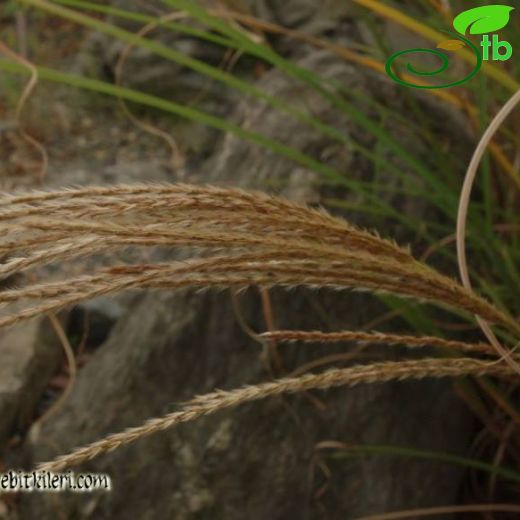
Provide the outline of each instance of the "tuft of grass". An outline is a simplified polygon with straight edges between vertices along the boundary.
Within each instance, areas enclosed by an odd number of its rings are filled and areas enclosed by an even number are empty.
[[[433,152],[427,160],[404,148],[394,137],[393,124],[402,124],[402,115],[296,64],[280,55],[264,41],[254,38],[237,23],[268,33],[273,30],[299,41],[303,36],[229,10],[220,15],[192,1],[170,0],[164,2],[165,8],[201,25],[196,29],[183,21],[169,22],[162,16],[154,17],[135,11],[108,7],[102,3],[79,0],[23,0],[23,4],[35,7],[54,16],[63,17],[120,39],[130,45],[146,49],[197,71],[210,80],[219,81],[243,95],[269,103],[276,110],[282,111],[367,158],[376,173],[373,180],[361,182],[285,144],[198,109],[94,79],[70,75],[43,67],[37,69],[40,79],[55,81],[141,104],[231,133],[290,159],[319,174],[324,182],[346,187],[364,202],[352,206],[341,200],[328,200],[331,206],[367,214],[375,222],[381,217],[413,232],[415,243],[428,249],[451,233],[450,224],[456,219],[458,183],[464,164],[456,158],[445,160],[441,136],[434,135],[422,122],[428,117],[424,108],[408,96],[414,109],[406,119]],[[517,145],[517,136],[501,127],[501,143],[490,142],[493,163],[485,163],[489,174],[480,177],[478,188],[484,196],[475,198],[468,216],[468,228],[480,230],[467,238],[474,257],[472,277],[488,297],[517,313],[518,307],[516,291],[503,288],[515,288],[520,277],[518,270],[518,235],[509,232],[502,243],[496,236],[495,226],[518,224],[518,214],[513,210],[518,201],[518,175],[508,156],[508,150]],[[115,19],[122,18],[189,35],[244,55],[252,56],[313,89],[349,120],[362,128],[378,142],[377,148],[372,150],[328,124],[291,106],[288,102],[266,93],[234,75],[177,52],[150,38],[143,38],[84,12],[109,14]],[[397,190],[444,214],[445,221],[417,222],[413,216],[402,214],[379,196],[386,187],[376,180],[378,171],[401,178],[402,184]],[[404,14],[390,4],[360,1],[360,9],[373,12],[435,41],[437,35],[427,25],[439,27],[447,23],[446,14],[438,8],[423,6],[428,24]],[[474,82],[452,92],[443,101],[465,109],[468,126],[478,132],[480,124],[485,124],[485,116],[480,122],[477,114],[493,110],[493,104],[482,105],[480,90],[486,85]],[[363,67],[374,69],[374,59],[379,59],[379,70],[385,61],[384,49],[366,49],[363,55],[319,39],[302,39],[308,43],[328,50]],[[497,101],[504,99],[504,89],[512,90],[511,75],[493,65],[487,86]],[[361,98],[380,118],[374,121],[356,108]],[[455,269],[457,256],[448,248],[441,248],[438,253]],[[387,158],[389,151],[413,173],[408,175]],[[0,61],[0,68],[10,72],[22,72],[14,64]],[[416,323],[429,321],[429,317],[424,315]],[[510,30],[511,40],[516,39],[516,31]],[[496,262],[497,255],[505,258],[505,262]]]
[[[26,286],[0,292],[0,304],[15,306],[11,314],[0,318],[0,326],[5,326],[91,298],[133,288],[171,289],[184,287],[240,289],[249,286],[326,287],[338,290],[350,288],[381,292],[433,303],[471,315],[475,314],[519,337],[520,326],[512,317],[454,281],[415,259],[408,250],[325,212],[265,194],[210,186],[139,184],[36,192],[0,197],[0,224],[4,232],[0,249],[9,258],[0,267],[1,274],[6,277],[54,262],[63,262],[77,257],[104,253],[133,246],[194,247],[192,258],[157,264],[119,265],[104,267],[89,275],[46,283],[33,282]],[[307,374],[228,392],[217,392],[196,398],[181,411],[150,421],[144,425],[109,437],[42,466],[47,471],[58,471],[158,431],[192,419],[249,401],[289,392],[406,378],[474,376],[490,375],[509,378],[516,372],[501,359],[490,361],[468,357],[460,357],[460,353],[496,355],[489,346],[427,338],[369,333],[316,333],[278,331],[267,334],[268,339],[327,341],[348,340],[396,343],[417,347],[426,343],[450,350],[455,357],[363,365],[342,369],[333,369],[320,374]]]
[[[206,186],[179,185],[124,185],[105,188],[98,187],[0,197],[0,219],[5,235],[0,250],[13,257],[1,266],[1,273],[5,276],[48,263],[131,246],[189,246],[217,250],[213,256],[166,264],[116,267],[105,272],[71,281],[50,283],[5,291],[0,294],[0,302],[7,303],[27,299],[39,299],[39,306],[0,319],[0,324],[13,323],[45,310],[51,311],[84,299],[133,287],[224,286],[228,287],[288,285],[341,288],[353,287],[425,300],[478,315],[489,322],[502,325],[512,333],[520,333],[520,325],[503,311],[412,257],[407,250],[331,215],[264,194]]]
[[[153,420],[143,426],[112,436],[43,466],[55,470],[78,463],[157,431],[242,402],[307,389],[417,377],[497,376],[511,378],[516,372],[505,364],[492,345],[448,340],[445,328],[429,319],[429,306],[414,303],[432,302],[469,323],[474,313],[492,324],[505,345],[512,347],[518,343],[520,327],[517,321],[520,241],[518,234],[518,175],[511,152],[519,146],[516,132],[501,127],[484,165],[485,174],[479,178],[479,194],[468,216],[468,246],[472,253],[472,278],[478,282],[483,298],[417,260],[406,249],[322,212],[263,195],[211,187],[135,185],[2,196],[0,200],[0,224],[4,232],[0,252],[9,258],[0,267],[0,275],[5,277],[50,263],[137,246],[191,247],[194,253],[188,261],[148,265],[117,265],[77,278],[29,285],[0,293],[0,303],[12,312],[0,319],[1,327],[93,297],[138,287],[161,289],[192,287],[300,286],[368,290],[375,293],[417,330],[427,331],[428,336],[392,335],[382,333],[282,331],[268,333],[264,338],[279,341],[352,341],[408,345],[413,348],[426,344],[439,347],[447,357],[359,366],[280,380],[227,393],[217,392],[194,400],[179,412]],[[397,142],[392,129],[404,116],[288,60],[242,27],[275,33],[316,46],[380,74],[386,57],[383,38],[376,38],[380,47],[354,51],[237,13],[223,17],[191,0],[164,0],[164,7],[200,24],[201,28],[83,0],[22,0],[26,4],[122,40],[129,46],[145,49],[221,83],[252,100],[261,101],[367,158],[375,172],[373,181],[360,182],[287,145],[199,109],[95,79],[72,75],[44,67],[32,68],[33,76],[148,106],[228,132],[289,159],[321,175],[323,183],[343,186],[360,196],[363,202],[352,206],[341,200],[329,200],[330,206],[396,222],[414,233],[428,252],[438,251],[453,269],[457,258],[449,248],[452,222],[456,221],[458,192],[465,161],[446,156],[443,139],[424,123],[427,110],[409,93],[404,93],[410,110],[405,121],[435,153],[426,160]],[[145,38],[84,13],[101,13],[193,36],[243,55],[249,55],[305,84],[378,142],[374,151],[325,123],[234,75],[175,51],[150,38]],[[485,81],[471,83],[451,93],[430,92],[460,110],[474,136],[482,130],[507,92],[518,89],[516,64],[508,67],[484,66]],[[445,37],[428,26],[449,23],[449,15],[434,1],[431,9],[420,7],[427,14],[428,24],[398,10],[396,2],[355,1],[362,7],[436,42]],[[381,200],[383,187],[377,180],[379,173],[394,174],[402,180],[401,193],[443,213],[446,222],[418,222]],[[508,416],[518,420],[517,410],[486,379],[478,382]],[[465,386],[472,407],[495,428],[480,397]],[[27,73],[27,65],[0,60],[0,68],[10,73]],[[361,99],[377,114],[373,121],[356,106]],[[388,161],[388,151],[410,171],[411,175]],[[511,41],[518,41],[520,32],[511,30]]]

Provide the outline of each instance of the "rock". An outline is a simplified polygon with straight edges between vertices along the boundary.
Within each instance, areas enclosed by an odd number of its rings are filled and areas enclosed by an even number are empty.
[[[388,444],[464,454],[473,428],[470,413],[452,392],[449,382],[425,381],[416,383],[394,383],[341,389],[273,399],[254,403],[158,434],[90,462],[75,470],[110,473],[114,489],[110,494],[100,495],[95,509],[87,516],[81,513],[88,500],[82,495],[53,495],[52,499],[66,517],[106,519],[123,517],[150,518],[224,518],[228,519],[347,518],[395,509],[432,506],[456,501],[462,469],[431,462],[390,458],[336,459],[329,457],[341,451],[318,451],[319,444],[328,441],[350,444]],[[106,344],[82,371],[70,400],[42,433],[49,442],[35,446],[34,461],[47,460],[74,447],[175,409],[175,404],[216,388],[229,389],[271,378],[262,361],[261,347],[244,333],[234,318],[229,294],[179,292],[174,294],[146,293],[138,305],[121,319]],[[298,292],[274,292],[272,305],[280,327],[321,328],[341,322],[345,328],[357,327],[370,312],[362,295]],[[329,347],[307,345],[279,347],[287,371],[322,356],[346,351],[345,346]],[[257,331],[264,327],[258,307],[258,296],[251,291],[241,298],[241,310],[246,321]],[[55,513],[47,495],[29,497],[23,517],[53,518]],[[398,357],[395,351],[384,349],[385,357]],[[322,318],[316,311],[316,305],[326,310]],[[331,473],[323,474],[323,462]]]
[[[293,0],[281,3],[264,0],[228,0],[221,2],[205,0],[201,4],[210,9],[222,12],[224,18],[226,10],[255,17],[315,36],[326,34],[333,36],[336,44],[361,39],[353,21],[353,6],[341,0],[330,0],[317,4],[311,0]],[[210,82],[202,75],[187,67],[162,57],[151,50],[135,46],[125,59],[124,70],[124,84],[139,89],[185,102],[197,100],[197,104],[223,112],[222,101],[232,102],[229,93],[217,82]],[[222,67],[226,62],[227,48],[187,34],[156,26],[145,35],[178,52],[216,67]],[[76,69],[86,73],[100,75],[112,81],[116,75],[116,65],[122,52],[127,49],[128,43],[96,32],[89,40],[80,59],[76,64]],[[145,4],[137,0],[113,0],[112,4],[115,8],[138,11],[155,17],[172,15],[175,10],[165,8],[164,3],[154,0]],[[134,33],[142,29],[146,24],[111,16],[108,21]],[[253,78],[252,60],[243,56],[234,66],[233,72]],[[261,37],[281,51],[287,48],[287,39],[260,32]],[[171,21],[204,31],[205,26],[187,16],[175,12],[180,15]],[[304,53],[307,46],[292,43],[291,50],[299,47]],[[244,27],[254,33],[255,29]]]
[[[135,161],[131,162],[126,160],[114,165],[105,165],[96,169],[94,172],[86,167],[84,163],[69,164],[68,167],[63,167],[49,172],[49,176],[46,180],[46,186],[50,188],[56,188],[66,186],[93,185],[108,185],[147,181],[148,182],[173,182],[177,180],[176,176],[171,173],[165,165],[165,161]]]
[[[21,432],[25,430],[33,419],[35,414],[35,409],[51,377],[57,369],[62,356],[62,350],[59,341],[50,324],[46,318],[32,320],[4,331],[0,337],[0,447],[3,447],[7,438],[16,432]]]

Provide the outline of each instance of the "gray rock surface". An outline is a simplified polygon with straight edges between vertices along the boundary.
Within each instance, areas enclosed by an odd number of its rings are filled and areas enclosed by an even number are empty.
[[[0,450],[4,449],[7,438],[16,432],[23,432],[33,420],[35,413],[35,409],[51,377],[58,367],[63,352],[58,338],[46,318],[29,321],[5,331],[0,337]]]
[[[394,509],[431,506],[456,501],[461,468],[401,458],[335,459],[329,454],[339,455],[339,450],[319,451],[317,446],[326,441],[354,444],[389,444],[465,454],[472,424],[469,413],[453,394],[449,382],[425,381],[418,383],[390,383],[265,400],[160,433],[81,466],[82,471],[109,472],[115,488],[109,495],[53,495],[54,506],[68,518],[223,518],[230,519],[347,518]],[[271,378],[262,361],[261,348],[238,327],[228,294],[179,292],[175,294],[149,293],[123,317],[97,356],[82,371],[72,397],[41,436],[48,441],[35,447],[34,460],[42,461],[80,445],[174,409],[177,403],[216,388],[229,389]],[[361,295],[298,292],[275,292],[272,305],[282,327],[327,328],[332,323],[357,328],[374,310]],[[287,371],[326,354],[345,352],[345,345],[330,347],[308,345],[279,347]],[[264,327],[258,307],[258,295],[251,291],[240,299],[243,316],[257,331]],[[54,518],[55,510],[44,495],[31,497],[30,510],[41,518]],[[386,357],[398,357],[397,351],[378,351]],[[320,463],[325,464],[331,473],[326,476]],[[317,306],[324,310],[324,318],[318,317]]]
[[[346,40],[360,39],[356,27],[352,21],[356,8],[351,3],[340,0],[328,0],[318,3],[311,0],[293,0],[281,2],[273,2],[269,0],[206,0],[199,3],[224,17],[227,10],[242,13],[314,35],[327,34],[334,35],[336,43]],[[186,67],[166,59],[147,49],[134,48],[125,59],[125,84],[170,97],[180,101],[193,100],[202,89],[209,95],[201,96],[216,109],[222,104],[222,98],[230,99],[217,84],[208,85],[205,78]],[[215,66],[222,66],[226,57],[227,49],[193,36],[156,26],[148,34],[176,51]],[[114,78],[116,63],[127,44],[97,32],[92,37],[76,67],[110,78]],[[137,0],[115,0],[111,3],[117,8],[144,13],[154,17],[168,16],[177,11],[156,0],[145,2]],[[114,23],[129,31],[138,32],[146,24],[115,17],[108,18]],[[261,35],[279,50],[284,50],[287,46],[282,37],[266,34]],[[188,16],[179,15],[173,21],[199,29],[206,28]],[[237,70],[252,77],[251,60],[246,58],[239,61]],[[300,51],[305,53],[308,46],[299,44]],[[292,45],[293,53],[296,46]]]

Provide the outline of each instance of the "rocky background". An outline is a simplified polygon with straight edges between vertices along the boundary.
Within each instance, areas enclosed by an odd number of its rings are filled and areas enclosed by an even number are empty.
[[[272,519],[349,519],[387,511],[457,503],[466,476],[464,469],[439,463],[391,457],[346,458],[340,446],[355,444],[395,445],[467,455],[476,427],[472,414],[447,381],[422,381],[357,387],[267,400],[160,433],[82,466],[78,471],[110,473],[114,488],[113,493],[33,495],[6,499],[2,509],[13,518]],[[30,467],[106,435],[168,412],[192,396],[218,388],[229,389],[285,375],[326,356],[349,352],[354,346],[279,345],[279,363],[243,327],[239,318],[255,331],[266,330],[261,294],[255,288],[233,298],[229,292],[139,292],[88,302],[59,316],[68,335],[86,348],[85,361],[69,399],[57,414],[30,431],[31,423],[56,395],[56,374],[63,362],[59,340],[45,317],[1,333],[0,340],[0,437],[4,466]],[[334,196],[356,205],[358,196],[326,184],[316,174],[236,137],[151,112],[146,115],[175,138],[185,162],[172,167],[169,148],[163,141],[141,131],[107,100],[62,88],[42,86],[31,102],[30,119],[36,127],[42,117],[53,118],[54,127],[39,129],[52,161],[44,185],[109,184],[138,181],[203,182],[272,191],[297,201],[325,205]],[[375,174],[372,162],[261,103],[246,99],[187,70],[139,50],[131,53],[125,67],[123,84],[189,104],[202,92],[198,106],[294,147],[358,179],[371,180]],[[419,103],[431,119],[425,123],[444,136],[448,155],[466,160],[472,146],[458,114],[419,92],[405,91],[383,77],[331,54],[280,36],[266,36],[270,44],[287,58],[363,95],[356,107],[377,122],[381,116],[366,99],[406,112],[410,102]],[[270,293],[275,325],[281,328],[335,330],[372,328],[371,322],[387,310],[377,299],[363,294],[300,290]],[[371,44],[367,21],[352,2],[300,0],[285,1],[245,0],[234,5],[258,17],[345,45]],[[379,145],[374,137],[330,107],[316,92],[275,70],[262,69],[249,57],[238,61],[233,72],[265,91],[330,124],[372,149]],[[116,61],[124,45],[98,34],[84,31],[80,43],[63,62],[71,70],[114,81]],[[217,66],[222,60],[221,48],[157,29],[157,38],[192,56]],[[342,212],[345,218],[406,243],[414,239],[398,226],[352,212]],[[419,202],[387,192],[380,194],[406,215],[419,220],[435,217]],[[427,160],[430,150],[404,121],[391,129],[395,138]],[[396,359],[409,353],[392,347],[367,348],[355,359]],[[113,5],[159,12],[158,3],[114,0]],[[403,322],[395,320],[375,328],[399,331],[408,330]],[[386,187],[398,186],[401,180],[383,172]],[[390,151],[387,161],[410,173]],[[402,44],[389,30],[394,45]],[[124,24],[127,29],[138,30],[140,26]],[[13,154],[5,167],[13,167]],[[81,264],[67,267],[81,271]]]

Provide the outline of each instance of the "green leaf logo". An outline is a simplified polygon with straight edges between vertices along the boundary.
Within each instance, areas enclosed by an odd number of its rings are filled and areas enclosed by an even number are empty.
[[[484,34],[494,32],[500,30],[508,24],[510,17],[510,12],[515,8],[505,5],[490,5],[488,6],[478,7],[463,12],[456,17],[453,23],[454,27],[460,34],[465,35],[469,27],[469,34]]]

